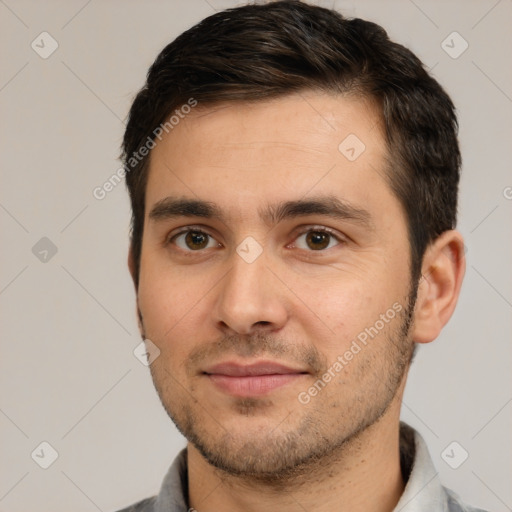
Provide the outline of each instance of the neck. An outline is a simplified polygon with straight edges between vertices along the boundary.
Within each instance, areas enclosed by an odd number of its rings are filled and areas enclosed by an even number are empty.
[[[382,418],[329,455],[329,460],[321,459],[307,469],[307,473],[288,480],[269,483],[227,474],[211,466],[189,442],[187,453],[189,477],[189,506],[199,512],[259,512],[277,508],[283,512],[302,510],[310,512],[321,512],[334,510],[356,512],[392,512],[405,488],[401,472],[399,450],[399,404],[393,404]]]

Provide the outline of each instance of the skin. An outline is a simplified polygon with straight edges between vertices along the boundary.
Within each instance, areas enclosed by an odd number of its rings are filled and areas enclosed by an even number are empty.
[[[433,341],[453,313],[464,273],[463,242],[457,231],[447,231],[427,248],[417,292],[410,278],[410,252],[405,215],[385,179],[386,146],[379,116],[371,101],[310,91],[263,102],[197,107],[152,149],[146,196],[146,212],[137,296],[141,333],[158,347],[161,353],[149,368],[164,407],[188,440],[189,505],[201,512],[284,510],[392,511],[405,487],[400,470],[398,440],[400,407],[413,345]],[[203,371],[215,364],[226,361],[248,364],[262,359],[276,361],[302,372],[280,387],[260,396],[239,397],[219,389]],[[341,219],[315,213],[271,223],[259,214],[270,203],[318,198],[331,195],[365,213],[363,217]],[[401,308],[308,403],[300,403],[299,394],[311,388],[364,331],[397,305]],[[150,212],[169,196],[217,203],[224,218],[150,216]],[[356,134],[366,148],[356,160],[350,162],[337,148],[348,134]],[[263,251],[250,264],[235,250],[250,235]],[[188,227],[212,236],[197,239],[176,234]],[[333,236],[317,234],[319,228],[332,229]],[[128,262],[133,276],[135,265],[131,255]]]

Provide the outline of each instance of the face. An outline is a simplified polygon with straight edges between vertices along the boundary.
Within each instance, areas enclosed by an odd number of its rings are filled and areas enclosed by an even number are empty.
[[[194,109],[152,149],[147,189],[138,296],[144,336],[161,350],[150,369],[161,402],[178,427],[209,463],[232,474],[267,477],[292,471],[335,450],[381,418],[397,399],[414,344],[408,334],[411,318],[410,255],[405,216],[385,177],[386,146],[377,112],[367,100],[311,92],[253,104],[241,103]]]

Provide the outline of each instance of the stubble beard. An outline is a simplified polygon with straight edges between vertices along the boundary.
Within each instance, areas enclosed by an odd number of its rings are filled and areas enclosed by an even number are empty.
[[[291,413],[283,414],[282,424],[271,425],[265,433],[260,435],[236,436],[222,426],[222,418],[213,418],[202,405],[195,400],[189,392],[182,392],[180,400],[175,398],[180,386],[166,368],[152,364],[151,371],[154,383],[163,406],[179,430],[200,453],[207,462],[222,473],[279,488],[310,474],[315,466],[327,466],[329,462],[339,458],[349,446],[357,446],[357,439],[369,428],[374,425],[385,415],[396,396],[414,354],[410,333],[416,296],[416,286],[406,301],[407,306],[397,316],[394,328],[389,327],[371,342],[385,344],[384,350],[372,350],[365,354],[366,346],[351,364],[358,365],[353,374],[357,380],[363,379],[364,386],[353,393],[350,403],[338,402],[339,398],[328,393],[328,387],[335,386],[336,379],[316,396],[307,410],[298,401]],[[224,351],[227,347],[236,348],[237,354],[254,355],[260,352],[275,355],[286,352],[286,345],[277,343],[274,339],[258,335],[254,339],[244,340],[232,337],[218,342]],[[233,403],[238,413],[248,416],[272,405],[268,398],[240,398]],[[314,349],[302,352],[301,359],[315,362],[320,376],[325,370],[325,363]],[[297,412],[302,415],[292,428],[284,429]],[[331,401],[322,400],[323,395]],[[361,356],[366,359],[356,361]]]

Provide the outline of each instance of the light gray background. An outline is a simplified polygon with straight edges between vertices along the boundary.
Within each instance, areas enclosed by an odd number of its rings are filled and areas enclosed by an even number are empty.
[[[140,342],[135,319],[134,294],[126,266],[130,211],[123,182],[99,202],[91,193],[119,168],[117,158],[126,115],[135,92],[142,86],[147,69],[163,46],[197,21],[236,2],[208,0],[166,1],[28,1],[0,0],[1,67],[0,90],[2,160],[1,164],[0,221],[2,240],[0,275],[1,338],[0,399],[1,460],[0,511],[110,511],[157,492],[170,462],[185,444],[160,405],[147,369],[131,353]],[[458,309],[438,341],[421,347],[410,374],[402,416],[424,435],[443,481],[471,503],[498,512],[512,510],[511,471],[512,394],[511,385],[511,198],[512,70],[510,65],[512,1],[400,1],[316,2],[351,16],[359,16],[381,23],[392,37],[417,53],[454,98],[459,111],[461,144],[464,157],[459,227],[466,238],[468,267]],[[456,471],[447,465],[440,454],[454,440],[469,452],[469,457]],[[43,440],[48,442],[58,451],[59,458],[45,471],[30,456]],[[455,60],[446,53],[441,43],[455,30],[469,43],[469,48]],[[42,59],[30,46],[46,30],[60,45],[48,59]],[[31,250],[42,237],[48,237],[59,251],[44,263]],[[445,42],[460,50],[461,39]]]

